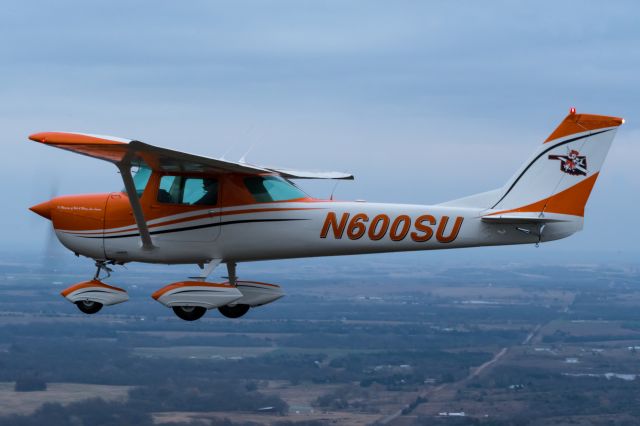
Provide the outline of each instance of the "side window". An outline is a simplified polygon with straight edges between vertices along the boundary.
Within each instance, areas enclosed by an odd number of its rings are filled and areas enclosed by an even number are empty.
[[[207,178],[186,178],[184,181],[182,204],[199,205],[216,205],[218,196],[218,183],[217,179]]]
[[[264,178],[257,176],[255,177],[250,177],[245,179],[245,185],[254,198],[258,202],[269,202],[273,201],[273,200],[264,184]]]
[[[290,182],[278,176],[252,176],[244,179],[245,185],[254,198],[256,202],[263,202],[284,201],[304,198],[308,197],[304,192]]]
[[[171,176],[163,176],[160,181],[157,200],[162,203],[167,203],[189,205],[203,205],[212,206],[217,204],[218,192],[218,179],[197,177]]]
[[[163,176],[160,181],[158,193],[157,200],[162,203],[171,203],[176,204],[180,203],[181,195],[181,191],[182,177],[178,176]]]

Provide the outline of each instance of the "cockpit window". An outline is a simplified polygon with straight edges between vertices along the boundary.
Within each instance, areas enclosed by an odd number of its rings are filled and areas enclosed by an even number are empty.
[[[213,206],[217,204],[218,194],[218,182],[216,178],[175,176],[168,175],[161,178],[157,198],[158,202],[165,203],[189,205],[202,205]]]
[[[147,165],[142,162],[140,165],[132,167],[131,171],[133,175],[133,179],[136,192],[139,198],[141,197],[148,182],[151,175],[152,171]]]
[[[252,176],[244,179],[244,184],[257,202],[263,202],[284,201],[308,197],[305,193],[289,181],[277,176]]]

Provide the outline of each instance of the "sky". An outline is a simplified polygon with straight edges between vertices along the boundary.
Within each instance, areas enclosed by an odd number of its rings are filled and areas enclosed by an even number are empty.
[[[247,162],[276,166],[353,172],[357,180],[338,184],[334,198],[425,204],[441,202],[502,186],[573,107],[582,112],[625,117],[627,123],[620,129],[587,208],[584,231],[568,239],[535,248],[470,249],[437,255],[436,259],[488,262],[505,259],[556,259],[561,262],[634,260],[639,257],[640,228],[636,219],[640,198],[639,150],[640,96],[640,3],[632,1],[592,2],[523,1],[451,2],[403,1],[121,1],[25,1],[4,2],[0,20],[0,121],[4,164],[0,170],[5,195],[0,217],[5,225],[0,250],[40,251],[45,243],[49,224],[26,209],[55,195],[119,190],[122,184],[113,165],[28,142],[27,135],[41,131],[73,131],[120,136],[203,155],[237,160],[247,152]],[[334,188],[330,182],[303,184],[313,196],[327,197]]]

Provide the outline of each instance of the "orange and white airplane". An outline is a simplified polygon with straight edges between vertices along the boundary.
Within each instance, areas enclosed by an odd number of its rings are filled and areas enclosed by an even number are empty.
[[[109,276],[110,266],[134,262],[199,265],[202,273],[188,280],[170,284],[156,291],[152,296],[185,320],[197,320],[209,309],[218,308],[223,315],[233,318],[241,317],[251,308],[272,302],[283,296],[282,288],[273,284],[239,280],[236,274],[236,263],[260,260],[517,244],[536,244],[566,237],[582,229],[585,206],[618,127],[625,121],[621,118],[577,113],[572,107],[570,113],[502,188],[437,205],[387,204],[313,199],[291,182],[296,179],[353,179],[353,175],[336,172],[310,172],[259,166],[199,156],[149,145],[139,141],[90,134],[51,132],[38,133],[30,136],[33,141],[111,162],[118,166],[126,189],[117,192],[57,197],[32,207],[32,211],[50,220],[61,243],[76,254],[95,259],[97,271],[93,279],[66,288],[61,294],[88,314],[98,312],[103,306],[128,301],[126,290],[103,283],[100,276],[103,270]],[[219,283],[206,282],[207,278],[220,263],[226,264],[229,282]]]

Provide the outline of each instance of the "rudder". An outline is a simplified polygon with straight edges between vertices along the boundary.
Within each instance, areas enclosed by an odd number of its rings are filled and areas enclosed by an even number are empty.
[[[597,178],[617,129],[625,121],[621,118],[588,114],[576,114],[573,107],[570,113],[551,134],[528,162],[527,161],[499,192],[500,196],[488,207],[494,211],[488,214],[522,213],[539,214],[551,213],[583,217],[586,203]]]

